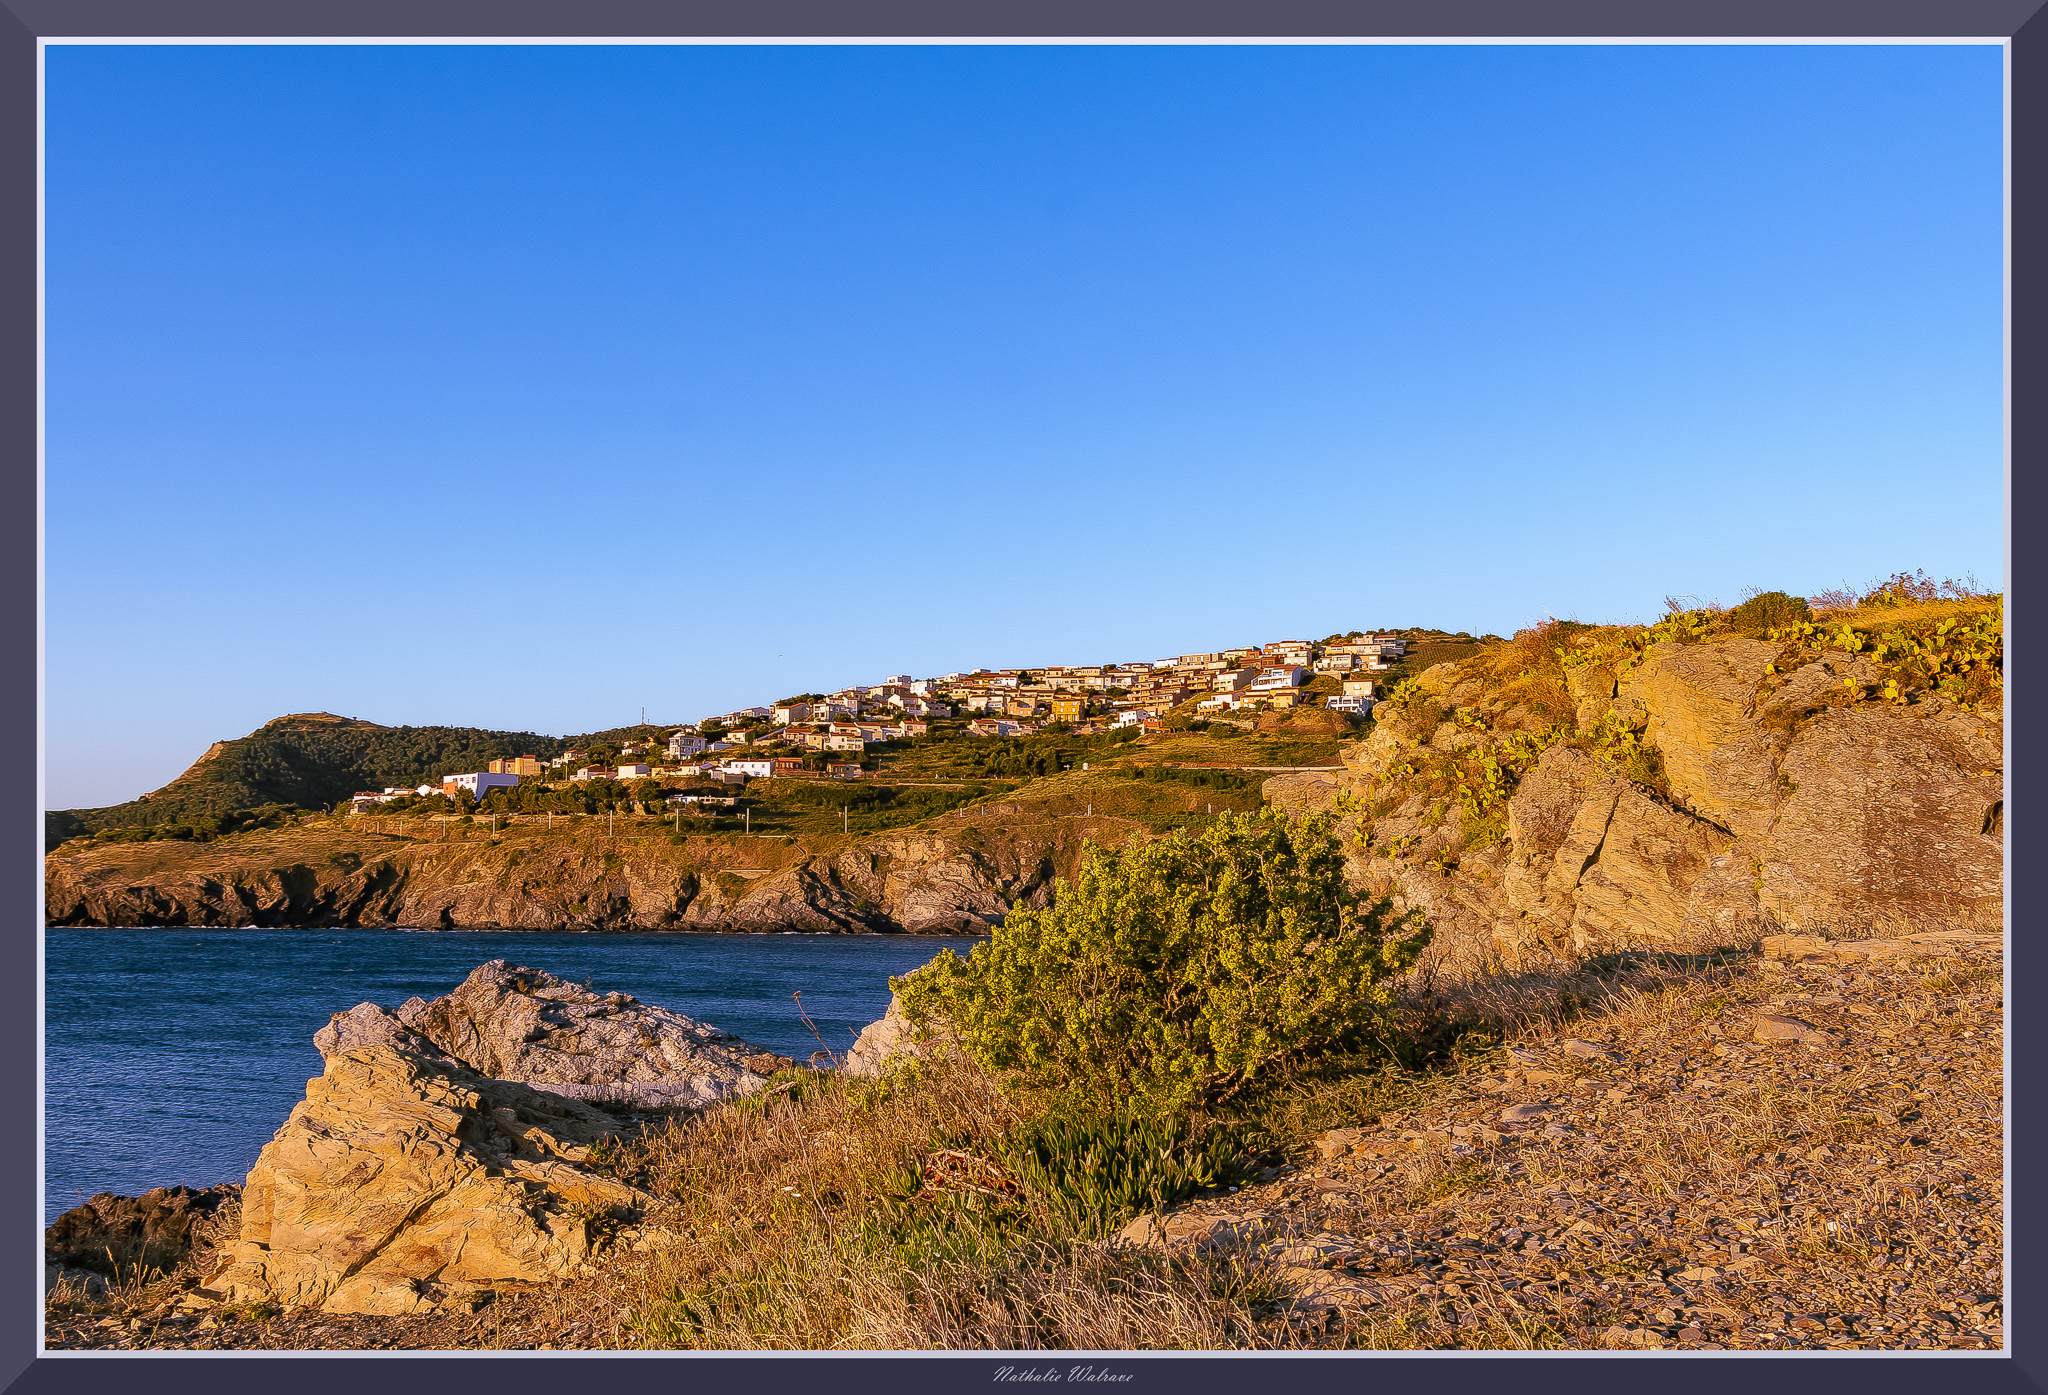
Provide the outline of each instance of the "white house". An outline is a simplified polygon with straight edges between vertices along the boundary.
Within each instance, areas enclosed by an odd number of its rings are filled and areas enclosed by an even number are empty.
[[[752,778],[768,778],[773,776],[775,763],[772,758],[764,759],[744,758],[725,761],[722,769]]]
[[[677,732],[670,737],[666,748],[669,759],[680,760],[703,752],[708,744],[702,737],[681,732]]]
[[[1301,686],[1306,680],[1306,670],[1302,664],[1289,664],[1284,666],[1264,668],[1250,685],[1248,691],[1255,693],[1285,691]]]
[[[616,777],[621,780],[647,778],[650,773],[650,768],[647,764],[635,762],[630,763],[622,762],[617,768]]]
[[[1374,703],[1370,697],[1348,696],[1332,696],[1327,699],[1326,707],[1330,710],[1364,716],[1372,710]]]
[[[1133,708],[1118,714],[1112,723],[1112,727],[1138,726],[1149,720],[1156,720],[1157,714],[1149,710]]]
[[[514,788],[521,782],[517,774],[497,774],[485,772],[470,773],[444,776],[440,792],[452,796],[458,788],[480,802],[492,788]]]
[[[1375,679],[1348,677],[1342,681],[1342,692],[1345,697],[1370,699],[1374,697],[1376,686]]]

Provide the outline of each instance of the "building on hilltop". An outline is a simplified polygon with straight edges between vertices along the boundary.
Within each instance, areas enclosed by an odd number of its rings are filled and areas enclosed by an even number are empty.
[[[493,760],[488,764],[486,773],[495,774],[511,774],[528,778],[538,777],[542,771],[542,764],[537,757],[529,754],[511,758]]]

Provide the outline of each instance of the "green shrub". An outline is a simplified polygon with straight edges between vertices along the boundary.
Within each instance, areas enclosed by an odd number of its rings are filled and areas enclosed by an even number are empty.
[[[1773,628],[1811,622],[1813,615],[1806,599],[1792,596],[1781,591],[1769,591],[1753,596],[1727,613],[1726,622],[1731,629],[1740,633],[1760,635]]]
[[[964,961],[948,950],[915,974],[893,981],[914,1024],[946,1023],[984,1068],[1040,1086],[1101,1099],[1140,1100],[1156,1114],[1223,1099],[1293,1061],[1386,1033],[1393,978],[1412,966],[1430,934],[1418,911],[1396,917],[1388,900],[1364,906],[1345,888],[1343,857],[1327,814],[1295,821],[1272,807],[1255,815],[1225,814],[1200,832],[1184,831],[1120,853],[1089,846],[1077,877],[1047,910],[1018,909]]]
[[[1005,1161],[1036,1202],[1057,1216],[1066,1230],[1095,1238],[1104,1238],[1140,1210],[1159,1211],[1198,1191],[1222,1184],[1240,1174],[1235,1150],[1224,1132],[1163,1121],[1129,1108],[1104,1109],[1099,1106],[1044,1115],[1006,1141]]]

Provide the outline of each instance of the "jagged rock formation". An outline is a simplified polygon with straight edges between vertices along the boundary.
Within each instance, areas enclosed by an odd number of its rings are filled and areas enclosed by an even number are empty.
[[[356,830],[340,819],[205,845],[151,841],[45,857],[45,915],[51,925],[396,926],[460,928],[970,933],[986,930],[1015,905],[1049,905],[1057,867],[1073,865],[1084,834],[1115,840],[1124,833],[1112,820],[1004,826],[999,804],[980,812],[992,825],[880,833],[817,855],[790,840],[739,839],[724,847],[684,849],[654,828],[616,839],[558,829],[544,838],[525,828],[496,837],[478,828],[430,842]]]
[[[841,1065],[844,1074],[863,1077],[879,1077],[892,1065],[924,1055],[928,1048],[918,1037],[903,1012],[900,995],[893,995],[885,1015],[862,1030]]]
[[[1637,784],[1573,744],[1552,744],[1521,779],[1507,805],[1505,838],[1468,848],[1465,809],[1419,792],[1401,801],[1401,763],[1488,749],[1497,736],[1537,726],[1458,664],[1436,665],[1417,680],[1453,718],[1410,733],[1388,720],[1347,753],[1339,778],[1279,776],[1265,788],[1276,803],[1341,811],[1356,882],[1424,908],[1437,923],[1439,941],[1515,961],[1726,935],[1739,927],[1833,929],[1996,920],[2002,903],[2002,725],[1993,718],[1929,692],[1906,705],[1816,705],[1822,693],[1875,679],[1867,656],[1829,655],[1782,674],[1769,671],[1783,646],[1745,638],[1710,644],[1652,643],[1627,675],[1593,664],[1566,673],[1582,732],[1612,712],[1661,757],[1664,789]],[[1359,806],[1398,799],[1375,816]]]
[[[731,1033],[619,992],[603,993],[544,972],[497,959],[476,968],[451,994],[430,1002],[415,996],[390,1015],[368,1003],[338,1017],[314,1039],[324,1056],[386,1041],[425,1055],[429,1051],[481,1075],[530,1084],[561,1096],[647,1107],[700,1107],[716,1100],[758,1091],[774,1071],[793,1065],[791,1059],[758,1048]]]
[[[119,1269],[171,1271],[195,1242],[197,1231],[239,1196],[240,1186],[230,1184],[200,1189],[181,1186],[153,1188],[135,1199],[102,1192],[59,1216],[45,1231],[45,1263],[112,1276]]]
[[[341,1313],[406,1314],[469,1301],[477,1290],[495,1283],[550,1281],[573,1275],[610,1231],[645,1217],[654,1199],[593,1167],[593,1149],[617,1133],[617,1121],[585,1104],[519,1084],[485,1078],[435,1052],[412,1049],[402,1029],[391,1038],[336,1051],[256,1162],[244,1186],[241,1236],[195,1296],[199,1303],[271,1302]],[[361,1015],[325,1044],[376,1030]]]

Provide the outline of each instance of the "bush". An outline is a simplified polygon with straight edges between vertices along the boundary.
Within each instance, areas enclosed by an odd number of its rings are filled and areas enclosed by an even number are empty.
[[[1811,622],[1814,617],[1807,601],[1780,591],[1770,591],[1753,596],[1727,614],[1726,621],[1730,628],[1738,632],[1760,635],[1773,628]]]
[[[1185,831],[1121,853],[1088,847],[1077,878],[1048,910],[1017,910],[964,961],[948,950],[915,974],[892,981],[913,1024],[945,1023],[983,1067],[1033,1085],[1106,1099],[1139,1101],[1156,1113],[1221,1101],[1292,1062],[1343,1046],[1365,1045],[1386,1032],[1393,978],[1411,967],[1430,935],[1418,911],[1395,917],[1387,900],[1364,907],[1345,889],[1342,854],[1326,814],[1296,822],[1275,808],[1253,815],[1225,814],[1200,833]]]

